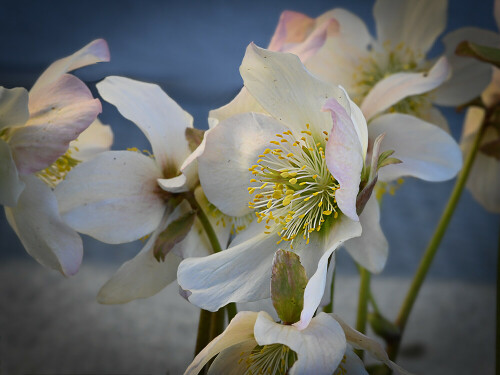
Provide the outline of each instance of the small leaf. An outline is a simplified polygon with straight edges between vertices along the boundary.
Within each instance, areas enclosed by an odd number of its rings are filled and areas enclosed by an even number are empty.
[[[369,199],[378,180],[378,176],[377,174],[373,180],[372,180],[358,193],[356,201],[356,210],[358,215],[360,215],[364,209],[365,206]]]
[[[493,141],[483,144],[480,148],[481,151],[488,156],[496,158],[498,160],[500,160],[500,139],[498,139]]]
[[[376,312],[368,314],[368,320],[373,330],[376,334],[384,339],[387,343],[392,342],[396,340],[399,340],[401,336],[401,332],[399,328],[393,323],[380,314]]]
[[[481,45],[476,44],[469,41],[462,41],[456,48],[455,53],[460,56],[476,58],[478,60],[489,63],[495,66],[500,68],[500,49]]]
[[[394,150],[387,150],[380,154],[378,161],[378,165],[379,164],[384,160],[386,159],[394,153]]]
[[[192,153],[199,145],[200,145],[203,140],[205,130],[202,130],[194,128],[188,127],[185,131],[185,135],[188,142],[188,145]]]
[[[394,164],[398,164],[402,163],[402,161],[396,158],[388,158],[379,163],[378,168],[379,169],[388,165]]]
[[[166,256],[173,247],[187,236],[193,224],[196,215],[195,211],[190,211],[179,218],[171,222],[163,232],[158,237],[154,245],[154,256],[158,262],[164,261]]]
[[[275,254],[272,267],[271,288],[271,296],[274,307],[279,317],[284,324],[292,324],[300,320],[300,316],[303,306],[304,291],[308,281],[304,267],[301,265],[299,256],[293,252],[280,249]]]

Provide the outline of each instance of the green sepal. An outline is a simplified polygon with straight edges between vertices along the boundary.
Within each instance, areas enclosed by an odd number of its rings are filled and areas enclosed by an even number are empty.
[[[467,41],[463,41],[457,45],[455,52],[458,56],[469,57],[477,58],[476,59],[493,65],[500,68],[500,49],[481,45]]]
[[[154,257],[159,262],[164,261],[166,256],[172,248],[186,237],[194,223],[196,215],[196,211],[190,211],[179,218],[171,222],[163,232],[157,238],[154,245]]]
[[[308,281],[306,274],[305,268],[301,265],[299,256],[293,252],[280,249],[275,253],[273,261],[271,283],[271,298],[275,309],[279,317],[284,324],[292,324],[300,320],[300,315],[303,308],[304,291]]]
[[[188,127],[185,131],[185,136],[188,143],[188,146],[192,153],[199,145],[200,145],[203,140],[204,136],[205,130],[204,130]]]

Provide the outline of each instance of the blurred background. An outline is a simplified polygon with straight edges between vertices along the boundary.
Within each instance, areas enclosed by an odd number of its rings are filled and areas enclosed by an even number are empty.
[[[301,11],[313,17],[335,7],[343,7],[359,15],[374,34],[373,1],[369,0],[224,2],[207,0],[202,2],[136,1],[1,1],[0,6],[0,84],[8,88],[19,86],[30,88],[41,73],[51,62],[72,53],[95,38],[106,38],[111,52],[111,62],[80,69],[76,74],[89,84],[96,97],[95,83],[108,75],[119,75],[156,83],[194,117],[196,127],[206,129],[208,111],[229,102],[243,85],[238,71],[246,46],[252,41],[261,46],[267,46],[283,9]],[[84,262],[79,273],[70,279],[43,268],[28,256],[2,214],[0,221],[0,295],[2,302],[0,341],[0,370],[2,374],[174,374],[182,372],[192,358],[199,310],[178,296],[176,285],[172,285],[154,297],[120,306],[101,306],[94,300],[99,288],[123,262],[133,257],[142,246],[140,242],[116,246],[102,244],[84,237],[85,251]],[[409,322],[400,363],[415,373],[436,374],[493,374],[494,360],[495,278],[499,217],[488,213],[465,190]],[[441,214],[454,182],[432,183],[407,179],[395,195],[384,199],[382,225],[390,244],[390,255],[385,271],[374,279],[374,291],[384,312],[391,318],[395,315],[423,251]],[[497,30],[492,13],[493,1],[475,1],[473,7],[466,1],[450,0],[446,32],[468,25]],[[342,249],[338,257],[338,278],[335,309],[349,322],[353,322],[357,301],[356,268]],[[132,123],[122,118],[111,104],[103,103],[102,123],[111,125],[115,134],[113,149],[150,147]],[[447,107],[444,111],[456,140],[460,135],[464,116]],[[437,56],[444,50],[439,40],[431,51],[431,56]]]

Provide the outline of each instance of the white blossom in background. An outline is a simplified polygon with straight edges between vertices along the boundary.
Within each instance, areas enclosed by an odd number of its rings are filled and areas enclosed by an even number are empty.
[[[105,152],[73,169],[56,189],[56,195],[60,205],[61,215],[70,226],[79,232],[87,234],[103,242],[117,244],[133,241],[148,236],[143,249],[132,259],[124,264],[99,292],[98,301],[102,303],[124,303],[137,298],[144,298],[154,295],[175,279],[178,265],[182,257],[209,253],[209,245],[197,218],[186,236],[170,250],[163,261],[156,260],[155,250],[164,245],[161,235],[171,223],[182,218],[192,210],[189,203],[178,194],[195,189],[198,182],[196,163],[184,163],[191,153],[185,133],[187,128],[192,128],[192,117],[156,85],[115,76],[109,77],[97,84],[98,91],[105,100],[116,106],[122,115],[136,124],[151,143],[152,154],[146,154],[136,149]],[[227,243],[229,229],[219,231],[221,244]]]
[[[59,60],[50,65],[38,79],[29,93],[24,88],[0,89],[0,111],[2,119],[0,125],[0,203],[4,205],[7,219],[29,254],[44,266],[57,270],[66,275],[71,275],[77,272],[82,259],[83,249],[81,240],[77,233],[64,223],[59,214],[57,202],[52,190],[80,160],[76,158],[77,138],[81,134],[87,140],[80,144],[82,153],[86,151],[88,158],[92,152],[87,148],[98,142],[101,149],[109,147],[112,141],[112,134],[108,128],[101,129],[101,133],[106,139],[98,140],[84,130],[90,127],[89,133],[101,125],[92,125],[101,111],[101,105],[98,99],[94,99],[90,91],[82,81],[66,72],[99,62],[109,61],[109,50],[105,41],[100,39],[92,42],[70,56]]]
[[[368,375],[363,363],[353,351],[352,347],[365,350],[379,360],[385,363],[397,374],[409,374],[407,372],[389,360],[382,346],[374,340],[356,331],[343,322],[338,316],[322,313],[313,318],[305,329],[299,330],[295,326],[276,323],[268,313],[243,311],[237,314],[222,334],[217,337],[197,355],[184,374],[189,375],[197,375],[209,360],[218,354],[209,369],[208,374],[256,374],[263,373],[299,375],[312,374],[323,375]]]

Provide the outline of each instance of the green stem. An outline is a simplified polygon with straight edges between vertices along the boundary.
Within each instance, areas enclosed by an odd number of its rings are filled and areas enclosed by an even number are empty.
[[[212,315],[213,313],[209,311],[201,309],[200,312],[197,336],[194,355],[196,356],[203,348],[207,346],[210,341],[210,337],[211,323]]]
[[[472,166],[484,132],[486,119],[482,125],[475,138],[472,146],[468,153],[462,170],[458,176],[454,187],[447,204],[438,224],[418,267],[395,322],[396,325],[400,328],[402,336],[409,316],[420,289],[426,276],[453,214],[465,185],[467,179]],[[388,352],[390,359],[394,360],[396,359],[401,341],[401,339],[388,345]]]
[[[496,306],[496,375],[500,375],[500,229],[499,232],[499,240],[498,244],[497,263],[497,285]]]
[[[368,309],[368,302],[370,291],[370,281],[371,275],[369,271],[364,268],[360,266],[360,285],[358,303],[357,317],[356,322],[356,330],[362,333],[366,333],[366,328]],[[357,349],[356,352],[361,359],[363,359],[363,351]]]
[[[236,304],[235,303],[231,303],[226,306],[227,307],[227,311],[228,323],[228,325],[235,316],[236,316],[237,312]]]
[[[376,301],[370,288],[369,293],[369,300],[375,312],[381,315],[380,310]]]
[[[210,341],[211,341],[217,337],[218,335],[222,333],[224,329],[225,317],[225,308],[220,308],[219,310],[213,313],[212,314],[211,324],[210,331]]]
[[[185,196],[188,201],[193,209],[196,210],[197,215],[205,231],[210,242],[214,253],[217,253],[223,250],[221,247],[216,234],[208,218],[199,204],[192,193],[186,193]]]
[[[332,313],[333,311],[334,304],[334,300],[335,282],[336,270],[333,271],[333,272],[331,284],[330,289],[330,302],[326,305],[323,308],[323,312],[328,313]]]

